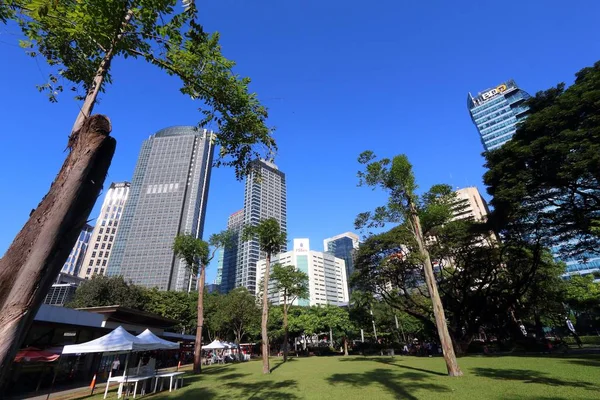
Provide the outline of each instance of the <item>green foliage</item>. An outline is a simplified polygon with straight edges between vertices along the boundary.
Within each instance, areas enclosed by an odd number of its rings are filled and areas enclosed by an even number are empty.
[[[256,226],[245,226],[242,233],[242,237],[244,241],[255,239],[259,242],[260,249],[270,255],[278,253],[280,251],[281,247],[286,245],[287,241],[286,233],[281,231],[279,222],[274,218],[269,218],[261,221]]]
[[[577,73],[575,83],[566,90],[563,82],[554,88],[539,93],[528,101],[530,115],[519,127],[512,140],[496,150],[486,153],[488,171],[484,178],[489,193],[493,196],[494,220],[497,228],[508,238],[515,235],[541,241],[547,246],[559,244],[566,255],[589,252],[598,253],[600,238],[598,227],[600,215],[600,95],[600,61],[593,66],[583,69]]]
[[[255,298],[246,288],[236,288],[228,293],[225,297],[220,311],[223,324],[234,334],[236,342],[240,343],[244,337],[252,337],[258,334],[260,325],[260,311]]]
[[[102,92],[112,80],[110,68],[117,58],[141,58],[181,80],[180,92],[200,102],[198,108],[202,115],[199,126],[216,126],[218,131],[216,142],[221,147],[215,164],[233,166],[238,180],[250,172],[252,160],[273,155],[276,145],[266,124],[268,112],[249,89],[250,79],[241,77],[233,72],[236,63],[222,56],[218,33],[208,34],[197,20],[197,10],[193,1],[186,9],[180,8],[176,0],[23,0],[0,4],[0,20],[15,19],[28,40],[21,42],[31,56],[45,58],[52,71],[47,81],[38,86],[53,102],[57,101],[59,93],[66,87],[78,94],[76,98],[90,100],[92,109],[98,91]]]
[[[292,265],[283,266],[279,264],[275,264],[271,273],[270,279],[274,284],[274,289],[278,292],[283,293],[286,299],[286,304],[283,306],[288,307],[297,298],[308,298],[309,294],[309,288],[308,283],[309,279],[307,274],[298,270]]]
[[[146,302],[145,292],[142,288],[126,282],[122,276],[109,277],[100,275],[94,275],[92,279],[84,281],[76,290],[74,298],[67,306],[71,308],[77,308],[107,306],[119,305],[125,307],[141,310],[143,310]]]
[[[176,257],[184,261],[186,267],[196,275],[199,273],[200,268],[204,268],[210,261],[209,244],[191,234],[180,234],[175,237],[173,245],[173,250]]]
[[[197,303],[198,295],[196,291],[190,293],[178,291],[161,291],[154,288],[144,291],[145,300],[144,298],[143,310],[152,313],[179,321],[179,322],[173,329],[177,332],[181,333],[183,331],[189,334],[195,333],[197,322]]]
[[[574,311],[579,313],[595,309],[600,312],[600,283],[594,282],[594,275],[587,275],[585,276],[573,276],[565,283],[565,299],[570,308]]]

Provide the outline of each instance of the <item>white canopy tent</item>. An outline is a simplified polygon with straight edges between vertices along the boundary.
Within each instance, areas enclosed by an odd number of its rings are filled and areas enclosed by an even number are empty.
[[[207,345],[203,346],[202,345],[202,350],[206,350],[225,349],[229,347],[224,343],[218,340],[214,340],[213,342]]]
[[[136,336],[137,338],[150,345],[161,346],[155,349],[179,349],[181,344],[162,339],[157,336],[148,329]]]
[[[118,352],[145,351],[163,348],[154,343],[149,343],[129,333],[121,325],[108,334],[85,343],[64,346],[62,354],[74,354],[95,353]]]

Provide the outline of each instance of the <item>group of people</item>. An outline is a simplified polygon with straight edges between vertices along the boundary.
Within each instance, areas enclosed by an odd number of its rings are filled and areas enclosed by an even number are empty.
[[[437,355],[442,353],[442,349],[437,343],[433,342],[425,342],[421,343],[417,342],[405,344],[403,345],[402,352],[403,355],[426,356],[432,357],[433,355]]]

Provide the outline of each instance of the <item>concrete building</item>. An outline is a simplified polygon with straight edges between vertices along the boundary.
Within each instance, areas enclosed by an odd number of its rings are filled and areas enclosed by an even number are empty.
[[[332,253],[314,251],[310,250],[309,239],[293,239],[293,250],[276,255],[272,257],[271,265],[278,263],[284,265],[292,265],[298,270],[305,272],[309,278],[309,299],[295,299],[293,304],[303,306],[326,305],[347,305],[349,301],[348,287],[345,263],[343,259],[335,257]],[[275,290],[274,285],[270,283],[269,298],[272,304],[277,305],[283,304],[283,295]],[[266,265],[266,260],[261,260],[257,262],[258,284],[263,280]],[[262,287],[256,287],[256,294],[260,293]]]
[[[130,187],[130,182],[118,182],[111,184],[106,194],[94,229],[91,236],[89,245],[81,268],[78,275],[82,278],[89,279],[94,275],[104,275],[108,264],[114,243],[114,239],[119,228],[119,223],[123,214],[123,211],[128,198]]]
[[[524,103],[530,96],[527,92],[519,88],[513,80],[509,80],[493,88],[486,89],[474,97],[471,93],[468,93],[467,106],[473,122],[477,128],[485,151],[496,149],[511,139],[515,132],[517,124],[527,116],[529,109]]]
[[[85,254],[89,244],[93,228],[91,225],[86,224],[82,230],[66,261],[61,270],[61,273],[72,275],[77,275],[79,272],[84,262]]]
[[[477,187],[466,187],[455,191],[456,195],[460,202],[460,206],[455,211],[454,218],[455,220],[462,219],[467,219],[479,222],[485,222],[489,215],[489,209],[487,203],[481,195]]]
[[[245,287],[251,292],[256,291],[257,279],[256,263],[266,255],[260,251],[258,240],[242,241],[240,233],[244,225],[252,226],[256,225],[262,220],[269,218],[274,218],[278,221],[283,232],[287,232],[287,199],[285,174],[274,164],[267,161],[262,160],[254,162],[255,169],[246,180],[245,188],[244,209],[231,215],[227,227],[238,233],[237,246],[225,250],[222,277],[222,289],[224,294],[235,287]]]
[[[45,297],[43,304],[55,306],[63,306],[73,299],[77,288],[83,280],[76,276],[60,272],[58,276]]]
[[[161,130],[143,142],[132,180],[130,192],[108,264],[107,275],[121,275],[135,284],[151,288],[156,287],[160,290],[189,290],[196,287],[196,277],[189,272],[183,262],[175,257],[172,248],[173,240],[178,234],[190,233],[198,238],[202,238],[214,149],[212,132],[191,126],[177,126]]]
[[[324,239],[323,243],[324,251],[332,254],[336,257],[345,260],[346,275],[349,284],[350,278],[354,270],[354,258],[359,246],[359,236],[351,232],[346,232],[330,238]]]

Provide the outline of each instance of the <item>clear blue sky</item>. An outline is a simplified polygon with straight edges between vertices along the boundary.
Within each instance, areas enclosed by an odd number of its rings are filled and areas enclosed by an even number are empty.
[[[253,79],[252,88],[270,109],[270,125],[277,127],[276,136],[280,150],[276,162],[286,174],[288,186],[288,237],[309,237],[313,249],[322,250],[322,239],[352,229],[356,213],[376,207],[383,198],[365,188],[356,188],[357,155],[367,148],[384,157],[406,152],[414,166],[421,189],[436,183],[448,183],[456,187],[475,185],[482,190],[482,147],[466,108],[467,91],[478,92],[513,77],[521,88],[533,93],[563,81],[570,84],[576,71],[600,59],[600,4],[597,0],[459,1],[434,0],[417,2],[390,0],[363,1],[319,0],[291,1],[273,0],[198,0],[201,18],[207,29],[220,31],[224,54],[238,62],[237,71]],[[47,190],[64,159],[67,137],[79,106],[66,92],[57,104],[50,104],[34,87],[47,79],[48,69],[42,60],[29,59],[17,46],[18,32],[14,27],[0,26],[0,72],[3,94],[0,98],[1,131],[0,138],[0,207],[3,219],[0,228],[0,255],[5,250]],[[130,180],[142,141],[156,131],[167,126],[195,124],[201,117],[192,101],[178,92],[178,81],[141,62],[119,59],[113,63],[114,82],[94,111],[110,115],[118,147],[106,182]],[[228,215],[243,207],[243,183],[236,182],[231,169],[215,169],[212,178],[204,235],[225,229]],[[212,281],[216,272],[213,264],[207,278]],[[96,218],[100,200],[91,216]]]

